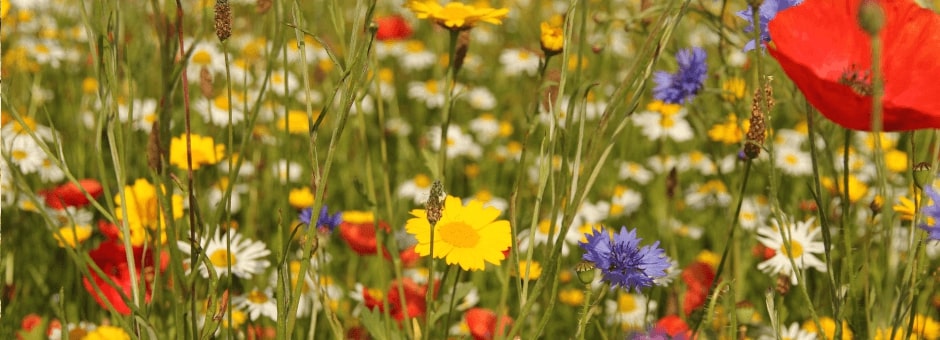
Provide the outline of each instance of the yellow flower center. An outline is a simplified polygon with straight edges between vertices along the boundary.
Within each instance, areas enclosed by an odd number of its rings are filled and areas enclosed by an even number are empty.
[[[439,91],[437,81],[433,80],[428,80],[425,84],[425,89],[431,94],[437,94]]]
[[[661,121],[661,126],[665,128],[669,128],[674,126],[675,125],[675,121],[669,116],[666,116],[664,115]]]
[[[790,154],[785,156],[785,161],[787,164],[794,165],[798,164],[798,160],[796,156],[792,154]]]
[[[474,248],[478,243],[481,235],[471,226],[463,222],[450,222],[440,227],[439,231],[441,235],[441,239],[445,242],[459,248]]]
[[[206,51],[202,50],[195,52],[192,57],[192,62],[195,64],[202,65],[206,65],[210,64],[212,60],[212,56]]]
[[[621,313],[631,312],[637,309],[637,304],[635,299],[632,295],[628,294],[620,294],[618,300],[618,308]]]
[[[230,264],[235,265],[237,261],[233,255],[227,251],[223,249],[219,249],[212,253],[209,257],[210,262],[217,267],[226,267]]]
[[[13,150],[11,154],[14,160],[22,160],[26,158],[27,158],[28,154],[26,152],[19,150]]]
[[[419,174],[415,176],[414,181],[416,186],[420,188],[426,188],[430,187],[431,183],[431,182],[430,178],[426,175],[422,174]]]
[[[228,110],[230,105],[227,96],[223,95],[219,95],[221,96],[217,96],[213,102],[216,108],[223,110]]]
[[[791,258],[796,258],[801,256],[803,252],[803,247],[799,242],[791,240],[789,252],[786,247],[782,247],[781,251],[785,256],[789,256]]]
[[[269,300],[267,295],[261,292],[257,291],[253,291],[248,294],[248,295],[247,299],[252,302],[258,304],[264,303],[268,301]]]

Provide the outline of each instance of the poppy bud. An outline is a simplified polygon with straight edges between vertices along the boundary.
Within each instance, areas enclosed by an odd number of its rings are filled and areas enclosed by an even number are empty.
[[[881,7],[874,1],[864,1],[859,9],[858,18],[859,24],[863,31],[864,31],[871,36],[876,36],[885,25],[885,14]]]
[[[576,264],[575,270],[580,281],[584,284],[590,284],[594,279],[596,273],[594,263],[587,261],[583,261]]]

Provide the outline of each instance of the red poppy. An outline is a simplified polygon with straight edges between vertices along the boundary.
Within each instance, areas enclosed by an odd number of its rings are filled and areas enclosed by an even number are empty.
[[[487,340],[492,339],[498,334],[505,334],[506,328],[511,325],[513,321],[511,317],[504,315],[497,326],[497,314],[492,310],[481,308],[470,308],[465,315],[466,321],[471,334],[475,340]]]
[[[405,280],[393,282],[390,286],[387,293],[388,299],[388,304],[390,309],[389,314],[397,320],[402,321],[407,313],[408,317],[413,318],[423,316],[426,311],[426,304],[425,297],[427,290],[427,286],[417,284],[413,280],[406,278]],[[374,297],[367,289],[363,289],[363,294],[364,304],[367,308],[372,309],[378,308],[380,311],[384,311],[383,300],[381,297]],[[399,286],[400,282],[405,295],[405,309],[402,308],[401,296],[399,293]],[[435,296],[437,287],[440,283],[436,281],[435,288]]]
[[[768,50],[813,106],[829,119],[847,128],[859,130],[871,130],[872,101],[870,80],[871,50],[870,39],[859,26],[857,15],[862,0],[808,0],[801,4],[781,11],[768,25],[771,41]],[[940,76],[940,34],[940,16],[929,10],[921,8],[909,0],[875,1],[883,8],[886,23],[880,33],[883,43],[882,73],[884,78],[883,127],[884,131],[898,131],[940,127],[940,84],[936,81]]]
[[[372,255],[376,254],[377,250],[376,231],[373,222],[359,223],[346,222],[344,221],[338,227],[340,235],[352,249],[360,255]],[[386,231],[390,230],[389,224],[380,220],[379,226]]]
[[[37,314],[33,313],[30,313],[23,318],[21,322],[21,330],[27,332],[31,331],[43,323],[43,318]]]
[[[661,330],[671,337],[676,337],[681,334],[685,335],[689,331],[689,327],[687,323],[677,315],[669,315],[662,318],[655,324],[654,328]]]
[[[759,243],[752,248],[752,254],[756,257],[760,258],[763,262],[775,256],[775,249],[767,247]]]
[[[686,315],[690,315],[695,310],[703,306],[707,298],[709,289],[713,282],[715,277],[715,270],[709,264],[702,262],[695,262],[684,268],[681,274],[681,279],[686,283],[687,287],[685,294],[683,305],[683,310]]]
[[[129,315],[131,311],[124,297],[132,299],[132,287],[131,276],[123,243],[117,236],[118,228],[111,223],[99,222],[99,228],[108,239],[104,241],[94,250],[88,253],[90,257],[106,276],[115,283],[117,287],[110,285],[106,279],[100,276],[90,267],[91,279],[83,277],[83,282],[86,289],[102,307],[108,308],[105,299],[113,306],[116,311],[124,315]],[[152,275],[154,268],[154,259],[151,248],[135,247],[133,251],[136,269],[137,282],[143,281],[145,289],[144,296],[145,302],[149,302],[151,297],[151,285]],[[160,270],[162,271],[166,268],[167,262],[166,254],[160,254]],[[96,287],[101,290],[101,295],[97,292]]]
[[[386,40],[401,40],[409,38],[413,32],[412,29],[408,23],[403,17],[397,15],[377,18],[375,20],[378,27],[376,34],[376,39],[381,41]]]
[[[39,195],[45,198],[46,205],[54,209],[59,210],[69,207],[81,207],[91,203],[79,187],[79,185],[94,198],[96,199],[102,194],[103,190],[100,182],[93,179],[83,179],[78,181],[78,185],[72,182],[67,183],[52,189],[40,191]]]

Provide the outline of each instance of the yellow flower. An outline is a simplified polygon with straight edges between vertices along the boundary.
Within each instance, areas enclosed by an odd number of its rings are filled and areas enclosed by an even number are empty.
[[[723,124],[716,124],[708,131],[708,135],[711,141],[720,142],[726,145],[731,145],[740,143],[749,127],[749,121],[744,121],[743,124],[739,124],[737,115],[729,114],[727,122]]]
[[[126,333],[122,328],[111,326],[103,325],[98,327],[94,330],[90,332],[85,335],[84,340],[118,340],[131,339],[128,333]]]
[[[303,188],[291,189],[289,196],[289,202],[292,207],[296,209],[301,209],[311,207],[314,203],[314,195],[308,186]]]
[[[431,226],[427,218],[427,212],[423,209],[416,209],[411,211],[412,218],[408,220],[405,227],[407,232],[414,235],[418,242],[414,250],[422,257],[430,254],[432,245],[434,258],[444,258],[447,264],[458,264],[463,270],[483,270],[486,262],[498,265],[505,257],[502,253],[511,246],[511,232],[510,223],[506,220],[497,220],[500,213],[498,209],[491,207],[484,208],[483,203],[476,200],[470,200],[467,206],[463,206],[461,199],[447,195],[441,217],[434,227],[434,238],[432,243],[431,234]]]
[[[737,77],[732,77],[727,79],[722,82],[722,96],[725,101],[732,102],[742,99],[745,93],[746,84],[743,78]]]
[[[868,189],[868,185],[863,182],[853,175],[849,175],[848,185],[849,183],[849,202],[855,203],[866,196]],[[822,181],[822,185],[828,190],[836,194],[842,195],[844,192],[843,183],[843,179],[839,178],[837,183],[832,178],[826,177]]]
[[[192,134],[191,139],[192,163],[192,169],[196,170],[205,165],[212,165],[217,163],[224,158],[225,145],[221,144],[215,144],[213,138]],[[179,137],[173,137],[170,146],[170,163],[181,169],[187,169],[187,161],[186,138],[184,134]]]
[[[541,266],[537,261],[533,261],[529,262],[524,260],[520,260],[519,265],[518,272],[520,277],[526,274],[528,270],[528,280],[535,280],[539,278],[541,274],[542,270]]]
[[[276,125],[279,130],[283,131],[287,131],[291,134],[307,134],[309,131],[309,120],[306,112],[299,110],[290,110],[287,115],[288,116],[279,118]],[[313,119],[316,120],[319,113],[315,113]]]
[[[570,289],[564,289],[559,292],[559,301],[565,304],[572,306],[579,306],[583,304],[585,299],[585,295],[583,291],[578,289],[568,288]]]
[[[355,224],[373,223],[375,220],[373,212],[369,211],[358,211],[353,210],[349,211],[344,211],[341,216],[344,222]]]
[[[558,53],[562,51],[564,42],[564,36],[562,27],[553,25],[548,22],[542,22],[540,26],[541,36],[540,34],[541,49],[548,55]]]
[[[136,246],[142,245],[148,236],[147,228],[154,231],[161,225],[161,242],[165,242],[165,224],[162,211],[157,198],[155,186],[145,179],[137,179],[132,186],[124,186],[124,193],[126,201],[122,203],[120,194],[114,195],[115,209],[115,214],[118,219],[123,221],[126,209],[127,221],[131,233],[132,243]],[[173,219],[178,219],[183,217],[183,200],[181,195],[173,195],[171,199]]]
[[[905,197],[899,197],[899,202],[892,207],[894,212],[898,213],[900,219],[904,221],[912,221],[915,215],[916,207],[914,201],[909,198]]]
[[[820,325],[827,338],[832,339],[834,338],[836,323],[831,317],[820,317],[819,320]],[[813,320],[808,320],[803,323],[802,328],[804,330],[811,333],[819,334],[819,330]],[[842,331],[843,339],[853,339],[853,333],[844,320],[842,323]]]
[[[886,167],[889,170],[896,173],[901,173],[908,169],[908,158],[905,152],[894,149],[888,151],[884,154]]]
[[[485,6],[478,7],[457,2],[451,2],[442,7],[436,0],[411,0],[405,6],[412,10],[419,19],[428,19],[446,28],[453,30],[463,30],[472,28],[479,22],[485,22],[493,24],[501,24],[501,20],[506,17],[509,11],[508,8],[502,8],[496,9]]]
[[[57,241],[59,246],[63,248],[67,246],[73,248],[82,243],[89,238],[92,233],[92,228],[87,225],[70,225],[59,229],[53,236]]]

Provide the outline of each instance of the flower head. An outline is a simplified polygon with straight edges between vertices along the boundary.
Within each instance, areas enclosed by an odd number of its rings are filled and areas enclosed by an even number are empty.
[[[375,21],[378,27],[376,34],[376,39],[381,41],[390,40],[403,40],[409,38],[412,34],[413,30],[405,19],[399,15],[391,15],[393,16],[388,16],[376,18]]]
[[[564,40],[563,28],[559,25],[555,25],[550,21],[546,22],[542,22],[540,26],[540,41],[542,50],[546,53],[546,55],[559,53],[563,50]]]
[[[204,165],[212,165],[217,163],[224,158],[225,148],[225,144],[215,144],[212,137],[204,136],[193,134],[191,138],[192,169],[197,170]],[[181,169],[188,169],[186,141],[186,136],[182,135],[179,137],[173,137],[171,141],[169,162]]]
[[[767,28],[770,21],[781,11],[790,7],[800,4],[804,0],[766,0],[759,6],[759,24],[761,43],[761,47],[765,43],[771,41]],[[747,9],[737,12],[736,15],[741,18],[748,21],[749,26],[743,30],[746,33],[752,33],[754,29],[753,18],[753,8],[749,6]],[[754,40],[750,40],[744,47],[745,52],[752,50],[757,46]]]
[[[411,211],[412,218],[407,221],[406,231],[416,237],[418,242],[415,251],[422,256],[430,255],[432,244],[434,258],[444,258],[447,264],[458,264],[463,270],[483,270],[486,262],[497,265],[505,258],[504,251],[511,247],[511,234],[510,223],[506,220],[497,220],[500,213],[498,209],[491,207],[484,207],[483,203],[477,200],[470,200],[465,207],[460,198],[447,195],[445,199],[444,206],[440,219],[434,226],[434,238],[432,243],[431,234],[431,226],[427,218],[427,210],[417,209]]]
[[[844,127],[857,130],[871,130],[872,86],[870,82],[871,54],[871,37],[859,27],[857,16],[862,0],[842,0],[838,1],[810,1],[781,12],[767,25],[772,42],[767,50],[773,56],[811,104],[829,119]],[[940,127],[940,97],[936,96],[939,90],[936,80],[940,74],[940,35],[923,33],[940,31],[940,16],[930,10],[918,7],[914,1],[877,1],[884,11],[885,25],[880,33],[883,46],[882,65],[883,85],[883,131],[898,131]]]
[[[654,279],[666,276],[666,271],[670,266],[669,258],[665,254],[658,241],[650,245],[639,247],[639,243],[643,239],[637,237],[635,229],[627,231],[626,227],[622,227],[619,233],[614,234],[612,238],[604,231],[592,230],[592,233],[587,235],[587,242],[579,244],[584,251],[582,259],[594,263],[595,267],[601,270],[604,280],[609,282],[613,288],[619,286],[629,290],[638,290],[654,285]]]
[[[322,231],[333,231],[342,221],[342,212],[337,212],[331,216],[328,212],[328,207],[324,203],[317,217],[315,226]],[[299,213],[299,218],[302,223],[309,226],[313,220],[312,215],[312,208],[306,208]]]
[[[924,207],[925,222],[920,225],[920,227],[929,233],[929,239],[940,241],[940,226],[938,226],[937,221],[940,221],[940,194],[931,186],[927,186],[925,190],[931,201],[928,205]]]
[[[232,232],[228,235],[223,235],[220,231],[220,227],[210,239],[201,238],[200,242],[203,246],[204,252],[208,258],[211,268],[207,268],[201,260],[197,266],[203,278],[209,278],[209,269],[213,270],[217,274],[228,274],[230,268],[232,274],[241,278],[250,279],[253,275],[263,272],[269,266],[269,262],[266,258],[270,253],[263,242],[244,238],[240,234]],[[191,253],[191,246],[188,242],[178,241],[179,248],[187,255]]]
[[[811,267],[823,272],[827,270],[826,265],[815,255],[824,252],[824,244],[816,238],[821,234],[821,229],[814,226],[814,217],[809,220],[781,226],[776,220],[772,220],[773,226],[758,228],[758,238],[761,244],[775,251],[774,256],[767,260],[758,264],[758,269],[771,274],[789,276],[793,285],[798,284],[796,270],[803,270]],[[796,267],[791,265],[791,258]]]
[[[507,16],[509,8],[502,8],[478,7],[457,2],[449,2],[445,6],[441,6],[436,0],[411,0],[405,6],[412,10],[419,19],[428,19],[450,30],[463,30],[472,28],[479,22],[485,22],[493,24],[501,24],[501,20]]]
[[[693,48],[680,50],[676,55],[676,59],[680,70],[675,73],[670,73],[663,71],[658,71],[653,75],[656,85],[653,90],[653,97],[664,102],[673,104],[686,102],[692,99],[702,88],[707,75],[706,54],[705,50],[698,47]]]

